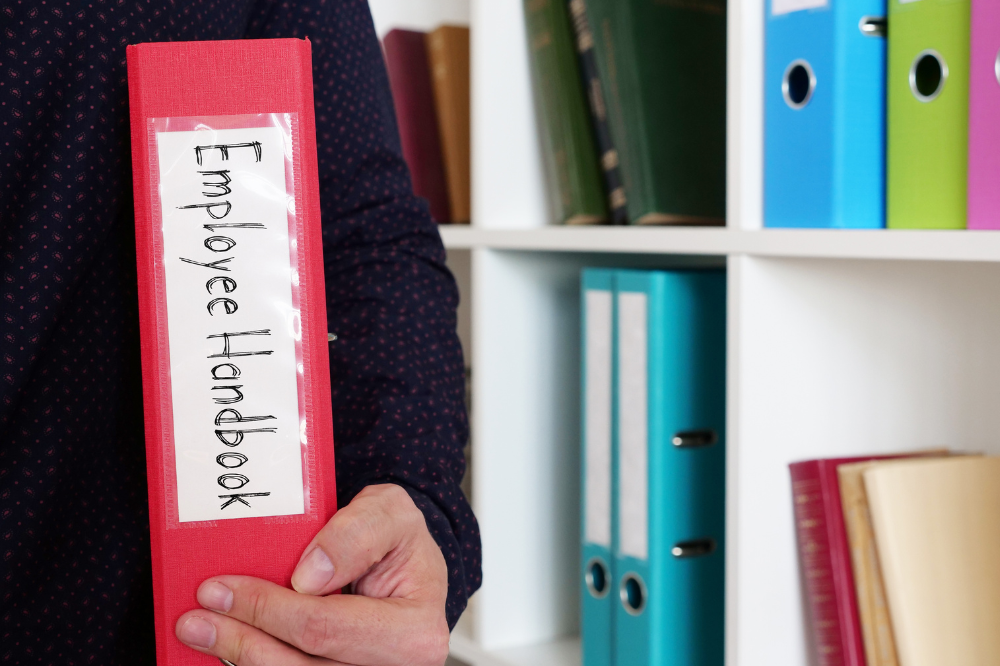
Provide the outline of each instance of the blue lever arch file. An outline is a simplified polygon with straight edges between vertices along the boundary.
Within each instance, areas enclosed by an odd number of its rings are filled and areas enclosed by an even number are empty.
[[[615,557],[612,566],[615,578],[614,666],[722,666],[724,658],[725,443],[726,277],[723,271],[616,272],[616,446]]]
[[[885,227],[886,0],[767,0],[766,4],[765,69],[764,222],[766,227],[875,228]]]
[[[612,666],[612,658],[614,606],[612,561],[613,441],[613,368],[614,272],[609,270],[589,269],[582,273],[582,392],[583,400],[582,439],[583,539],[581,555],[582,641],[582,666]]]

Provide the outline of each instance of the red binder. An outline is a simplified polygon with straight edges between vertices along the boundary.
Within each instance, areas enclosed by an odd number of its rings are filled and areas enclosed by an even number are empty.
[[[127,48],[132,140],[144,404],[158,664],[218,664],[216,659],[194,653],[174,638],[174,626],[180,615],[198,606],[195,595],[201,581],[216,574],[251,574],[286,586],[304,548],[336,510],[333,444],[310,42],[286,39],[143,44]]]

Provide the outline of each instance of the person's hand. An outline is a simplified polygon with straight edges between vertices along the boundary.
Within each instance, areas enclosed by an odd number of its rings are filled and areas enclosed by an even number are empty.
[[[241,666],[298,666],[308,664],[347,664],[355,666],[441,666],[448,656],[449,630],[446,619],[447,571],[443,555],[428,531],[423,516],[403,489],[392,484],[366,487],[350,504],[337,512],[306,549],[292,577],[294,591],[260,579],[243,576],[216,576],[202,583],[196,597],[205,609],[188,612],[177,621],[176,636],[190,647]],[[326,596],[353,582],[353,594]]]

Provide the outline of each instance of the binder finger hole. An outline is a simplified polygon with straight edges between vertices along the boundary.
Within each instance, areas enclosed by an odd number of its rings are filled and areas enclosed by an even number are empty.
[[[994,66],[994,71],[995,77],[1000,85],[1000,51],[998,51],[995,61]]]
[[[675,557],[681,559],[700,557],[712,554],[716,548],[716,542],[712,539],[698,539],[694,540],[686,541],[676,543],[671,550],[671,554]]]
[[[916,57],[911,67],[909,75],[909,81],[912,93],[920,102],[930,102],[939,96],[944,86],[948,76],[948,67],[941,55],[933,50],[925,50]]]
[[[786,104],[795,111],[801,109],[809,103],[816,86],[816,79],[811,65],[806,60],[796,60],[791,63],[785,71],[782,83],[782,91]]]
[[[718,440],[717,433],[711,429],[682,431],[675,434],[671,441],[673,445],[678,448],[698,448],[714,445]]]
[[[605,597],[608,593],[610,585],[610,574],[607,566],[600,558],[594,558],[587,563],[585,575],[585,580],[588,590],[592,596],[599,599]]]
[[[620,591],[620,596],[623,607],[630,614],[634,616],[640,615],[643,611],[646,605],[647,594],[645,585],[642,580],[637,574],[629,573],[622,580]]]

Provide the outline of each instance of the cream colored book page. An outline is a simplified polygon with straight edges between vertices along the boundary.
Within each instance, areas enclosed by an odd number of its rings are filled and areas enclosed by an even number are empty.
[[[863,462],[841,465],[837,467],[846,530],[849,544],[859,614],[865,650],[867,666],[898,666],[896,651],[872,527],[862,473],[879,462]]]
[[[900,666],[994,666],[1000,663],[1000,481],[1000,458],[963,457],[946,459],[901,461],[877,465],[863,473],[887,597]]]

